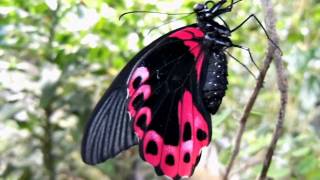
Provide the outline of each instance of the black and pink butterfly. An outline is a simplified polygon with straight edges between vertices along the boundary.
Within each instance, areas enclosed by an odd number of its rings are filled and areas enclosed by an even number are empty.
[[[85,163],[92,164],[97,164],[115,156],[122,151],[134,145],[139,144],[139,150],[141,158],[152,165],[158,175],[165,175],[175,179],[191,176],[200,158],[202,148],[209,145],[211,138],[211,119],[210,114],[216,114],[227,89],[227,62],[225,50],[231,47],[242,47],[233,44],[229,37],[235,29],[231,30],[225,22],[219,17],[223,14],[231,11],[233,6],[237,2],[231,1],[230,5],[223,7],[227,0],[222,0],[217,2],[210,1],[198,4],[193,8],[197,18],[197,23],[171,31],[153,42],[136,55],[124,68],[118,75],[97,105],[86,127],[82,145],[82,156]],[[217,18],[221,19],[222,24],[217,22]]]

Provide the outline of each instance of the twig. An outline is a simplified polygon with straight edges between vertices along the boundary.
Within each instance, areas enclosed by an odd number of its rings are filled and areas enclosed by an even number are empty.
[[[269,42],[269,44],[265,60],[264,59],[264,64],[261,70],[260,70],[256,85],[254,90],[248,102],[245,107],[244,111],[240,119],[240,125],[236,138],[234,150],[232,154],[231,158],[227,167],[226,174],[225,172],[224,180],[227,180],[234,163],[235,160],[239,152],[242,138],[243,134],[245,130],[247,121],[250,113],[255,102],[260,91],[263,86],[263,83],[267,72],[274,57],[274,55],[277,49],[273,44]],[[268,13],[265,18],[267,21],[271,21],[273,22],[269,24],[274,24],[276,19],[272,18],[272,19],[268,17],[269,15]],[[273,33],[270,33],[270,37],[273,41],[277,42],[279,41],[275,41],[274,37],[275,37]],[[267,30],[270,29],[268,22],[267,24]]]
[[[279,88],[281,98],[280,99],[280,109],[278,115],[278,119],[276,125],[276,127],[273,133],[273,137],[267,151],[263,165],[263,166],[259,179],[261,180],[265,180],[267,175],[268,169],[269,169],[277,142],[281,135],[283,130],[283,126],[285,117],[286,108],[288,96],[288,88],[287,75],[283,66],[283,63],[282,58],[278,50],[274,54],[275,63],[277,74],[278,79],[277,77],[278,90]],[[278,44],[279,40],[279,38],[276,32],[275,27],[275,18],[273,9],[272,5],[269,0],[261,0],[263,6],[266,13],[267,18],[265,19],[270,22],[265,22],[268,24],[267,29],[269,32],[273,40]]]

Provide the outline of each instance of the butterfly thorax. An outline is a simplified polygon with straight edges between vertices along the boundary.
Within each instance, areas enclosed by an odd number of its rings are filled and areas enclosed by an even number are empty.
[[[205,25],[208,27],[208,25],[211,26],[214,24],[215,27],[212,27],[204,29],[202,30],[206,33],[205,34],[203,41],[203,45],[207,47],[209,49],[213,51],[223,51],[227,48],[232,46],[232,43],[229,37],[226,35],[218,31],[220,31],[222,29],[218,30],[215,29],[219,26],[216,25],[217,24],[216,22],[214,23]],[[220,25],[218,25],[222,27],[225,27]]]
[[[222,1],[221,1],[215,4],[213,1],[207,1],[206,3],[202,4],[197,4],[194,8],[194,12],[196,13],[197,17],[197,24],[198,26],[205,34],[204,38],[203,43],[207,48],[214,51],[215,50],[222,50],[222,51],[227,48],[232,46],[232,42],[230,38],[229,38],[231,34],[231,31],[227,25],[220,17],[221,14],[225,13],[226,9],[221,6],[226,2]],[[223,25],[217,22],[216,19],[219,18],[223,21]],[[208,8],[210,4],[213,4],[212,7]]]

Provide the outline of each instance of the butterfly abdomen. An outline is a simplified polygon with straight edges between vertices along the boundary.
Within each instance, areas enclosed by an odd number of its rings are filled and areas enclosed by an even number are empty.
[[[204,82],[202,87],[203,101],[207,109],[211,114],[215,114],[219,107],[221,103],[222,99],[225,95],[225,91],[227,90],[227,83],[228,85],[227,76],[228,76],[227,69],[227,62],[226,55],[221,51],[213,51],[208,57],[206,61],[207,61],[207,70],[205,71],[204,78]]]

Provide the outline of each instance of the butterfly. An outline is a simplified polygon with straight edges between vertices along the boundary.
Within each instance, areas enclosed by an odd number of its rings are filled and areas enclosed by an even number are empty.
[[[227,62],[225,50],[231,47],[235,47],[230,38],[232,31],[219,15],[232,11],[233,5],[238,2],[231,1],[230,5],[225,6],[226,0],[221,0],[217,2],[212,1],[196,4],[193,10],[198,22],[169,32],[153,42],[143,49],[125,66],[112,83],[96,106],[86,126],[82,144],[82,157],[85,163],[93,165],[104,161],[135,145],[139,144],[139,152],[142,159],[152,165],[158,175],[165,175],[174,179],[191,176],[201,157],[201,150],[211,142],[211,115],[216,113],[226,92],[228,83]],[[221,19],[223,23],[218,23],[217,18]]]

